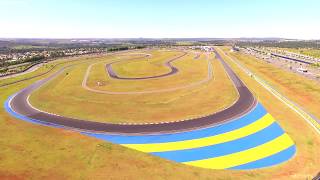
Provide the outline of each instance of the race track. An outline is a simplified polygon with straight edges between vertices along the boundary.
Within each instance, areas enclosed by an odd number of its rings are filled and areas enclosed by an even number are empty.
[[[242,81],[237,76],[232,70],[224,61],[217,52],[215,52],[217,58],[223,65],[226,71],[236,88],[239,94],[238,100],[230,107],[219,112],[217,112],[207,116],[188,120],[169,122],[142,124],[116,124],[88,121],[61,116],[41,111],[31,106],[28,100],[28,98],[33,91],[37,89],[50,80],[54,78],[64,71],[64,67],[49,77],[33,84],[9,98],[9,106],[15,113],[41,122],[53,124],[86,131],[105,132],[119,134],[151,134],[168,133],[185,131],[212,126],[241,116],[249,112],[256,104],[256,100],[252,94]]]
[[[173,87],[157,89],[153,90],[133,91],[120,91],[102,90],[96,89],[88,86],[87,84],[89,76],[91,70],[94,65],[98,64],[99,63],[94,63],[88,66],[87,70],[83,79],[82,86],[85,89],[92,92],[97,93],[115,95],[145,94],[157,93],[161,93],[174,91],[182,89],[187,89],[195,87],[206,83],[213,79],[213,73],[212,64],[209,58],[209,54],[207,54],[207,58],[206,59],[208,63],[208,70],[207,77],[199,81],[195,82],[185,85]],[[169,68],[173,68],[177,69],[176,72],[178,72],[178,69],[174,67],[170,64],[168,64],[168,62],[172,62],[179,59],[184,56],[179,56],[178,58],[174,58],[169,60],[165,63]],[[167,77],[172,75],[176,73],[167,73],[166,77]],[[160,78],[158,77],[160,76],[154,76],[151,78],[144,78],[147,79]],[[113,78],[117,79],[118,75],[116,75]],[[111,78],[110,74],[107,69],[107,72]],[[131,79],[129,80],[133,80],[135,79]],[[112,73],[115,74],[115,72]],[[131,60],[133,59],[128,59]]]
[[[164,77],[172,75],[178,72],[178,69],[171,64],[173,62],[188,54],[185,52],[183,52],[183,54],[179,56],[173,58],[164,63],[165,66],[171,69],[171,71],[170,72],[159,75],[154,76],[142,77],[122,77],[116,74],[112,68],[112,64],[114,64],[119,62],[121,61],[117,61],[110,63],[107,64],[106,67],[107,72],[111,78],[126,80],[139,80],[152,79]]]
[[[87,121],[65,117],[40,111],[35,108],[29,103],[28,98],[32,92],[64,71],[66,67],[61,69],[47,78],[39,81],[31,85],[12,96],[5,102],[5,109],[13,116],[19,119],[29,122],[42,125],[60,128],[65,128],[77,131],[84,135],[93,137],[120,145],[179,163],[203,168],[216,169],[223,169],[244,170],[260,168],[277,165],[286,161],[295,155],[296,151],[296,145],[289,136],[259,102],[255,99],[253,95],[245,85],[215,50],[216,59],[221,62],[231,80],[239,93],[239,98],[233,105],[226,109],[221,111],[204,117],[188,120],[169,122],[142,124],[115,124]]]

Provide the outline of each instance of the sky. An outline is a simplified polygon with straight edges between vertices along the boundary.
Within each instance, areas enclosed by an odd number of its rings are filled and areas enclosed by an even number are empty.
[[[255,37],[273,37],[303,39],[320,39],[320,0],[0,0],[0,38],[142,38],[197,38],[201,37],[220,38]]]

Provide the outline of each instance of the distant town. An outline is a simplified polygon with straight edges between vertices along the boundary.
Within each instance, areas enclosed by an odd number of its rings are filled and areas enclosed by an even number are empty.
[[[89,54],[98,53],[102,53],[106,52],[106,48],[78,48],[74,49],[70,49],[52,50],[46,50],[40,51],[34,50],[23,52],[16,52],[10,53],[0,54],[0,62],[1,66],[0,71],[0,76],[4,76],[5,75],[27,70],[28,69],[35,65],[40,63],[44,61],[53,60],[54,58],[72,56],[84,55]]]
[[[100,53],[105,53],[115,51],[149,47],[189,47],[193,49],[210,50],[212,45],[229,45],[234,47],[233,50],[240,50],[240,47],[245,52],[266,60],[270,60],[275,58],[284,59],[282,56],[300,59],[311,63],[308,64],[300,62],[300,64],[291,65],[295,70],[303,72],[310,75],[313,71],[306,73],[308,66],[307,65],[319,66],[319,57],[305,55],[298,53],[286,51],[280,48],[297,48],[304,47],[318,49],[320,42],[316,41],[299,40],[275,38],[238,38],[234,39],[214,38],[182,38],[170,39],[135,38],[131,39],[0,39],[0,77],[25,71],[38,64],[42,63],[62,57],[77,56]],[[272,61],[277,63],[282,61]],[[312,75],[314,79],[317,75]],[[317,72],[312,74],[318,74],[318,69]]]
[[[109,40],[106,43],[106,40],[63,40],[29,39],[0,39],[0,77],[9,75],[14,74],[25,71],[33,67],[38,64],[42,63],[46,63],[48,61],[54,60],[60,57],[68,57],[103,53],[121,50],[125,50],[139,48],[145,47],[142,45],[135,45],[131,43],[125,44],[121,44],[117,42]]]

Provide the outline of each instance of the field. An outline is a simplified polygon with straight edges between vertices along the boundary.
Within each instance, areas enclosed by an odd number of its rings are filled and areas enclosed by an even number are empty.
[[[278,121],[288,134],[292,137],[298,148],[296,156],[282,167],[277,170],[280,175],[282,173],[287,175],[289,180],[291,178],[303,179],[314,176],[320,171],[318,165],[320,162],[320,158],[317,147],[320,145],[320,140],[319,136],[310,125],[293,111],[287,107],[276,98],[259,85],[251,78],[243,72],[234,64],[230,60],[229,62],[240,76],[255,93],[259,100]],[[300,100],[304,100],[304,102],[314,100],[313,103],[303,103],[302,106],[318,115],[319,112],[315,111],[320,107],[318,102],[316,102],[316,97],[312,97],[312,95],[318,96],[319,94],[318,87],[316,82],[309,80],[298,75],[281,69],[249,56],[237,53],[229,52],[230,48],[226,47],[222,48],[227,54],[239,60],[244,65],[261,77],[266,80],[281,92],[294,101],[299,103]],[[287,91],[281,91],[282,89]],[[228,60],[227,56],[225,59]]]
[[[290,52],[299,53],[305,55],[311,56],[313,57],[320,58],[320,49],[313,49],[301,48],[297,49],[291,48],[280,48],[281,50],[285,50]]]
[[[93,65],[90,75],[87,82],[89,87],[96,89],[110,91],[143,91],[154,90],[177,87],[183,86],[200,81],[206,78],[208,73],[208,63],[205,56],[200,59],[194,60],[194,55],[191,53],[173,62],[172,64],[181,70],[176,75],[168,77],[162,78],[152,79],[140,81],[133,81],[117,80],[113,79],[106,75],[105,63],[100,63]],[[124,77],[141,77],[154,76],[166,73],[170,71],[170,69],[163,65],[167,60],[175,56],[180,55],[184,53],[178,52],[156,52],[156,50],[153,54],[153,58],[145,58],[136,60],[128,61],[124,61],[117,63],[112,66],[116,73]],[[104,84],[101,86],[97,85],[97,82],[101,82]]]
[[[69,69],[57,78],[33,94],[30,99],[32,104],[39,109],[50,112],[76,118],[92,120],[102,122],[153,122],[181,120],[186,119],[193,118],[215,112],[230,106],[237,98],[237,93],[231,82],[219,62],[211,59],[209,65],[213,67],[213,79],[194,87],[169,92],[129,95],[116,95],[102,94],[91,92],[81,87],[84,76],[90,62],[79,65]],[[92,61],[99,63],[94,65],[88,79],[88,86],[102,90],[117,91],[115,92],[146,90],[153,90],[185,86],[191,83],[197,82],[207,77],[208,71],[208,63],[204,55],[201,59],[193,60],[193,53],[174,62],[174,65],[182,71],[171,77],[138,81],[129,81],[111,79],[106,74],[105,67],[105,63],[113,60],[107,57]],[[155,58],[148,60],[157,67],[159,66],[163,67],[163,62],[174,55],[182,53],[180,52],[151,52]],[[125,61],[121,63],[129,63],[129,65],[125,64],[124,68],[130,65],[135,66],[144,67],[145,60],[134,60],[132,61]],[[137,76],[132,69],[125,71],[116,67],[114,68],[121,75],[130,76],[127,71],[131,72],[131,76]],[[151,72],[156,72],[155,75],[167,72],[169,69],[155,68]],[[97,81],[106,83],[106,86],[98,87],[96,84]],[[218,92],[225,92],[230,96],[221,96]],[[152,74],[148,72],[138,75],[147,76]],[[122,113],[125,108],[126,113]],[[146,67],[150,68],[150,65]]]
[[[304,108],[317,117],[320,118],[320,112],[319,110],[320,104],[319,100],[320,96],[320,87],[318,82],[311,80],[292,72],[284,70],[278,67],[272,65],[261,60],[259,60],[253,57],[238,53],[234,53],[228,52],[231,56],[235,57],[240,60],[243,64],[251,69],[255,73],[256,73],[264,79],[266,80],[279,91]]]
[[[118,62],[113,65],[113,70],[114,68],[115,72],[121,76],[130,77],[137,77],[154,76],[159,75],[165,73],[170,70],[170,69],[162,64],[169,59],[175,56],[177,56],[183,54],[183,52],[175,51],[168,51],[164,53],[160,51],[154,51],[148,52],[147,50],[146,54],[150,53],[151,57],[141,58],[138,57],[140,56],[134,54],[130,56],[130,55],[125,56],[124,58],[120,56],[119,59],[124,59],[124,60]],[[126,61],[125,59],[130,59],[131,56],[137,56],[138,59],[134,60],[128,60]]]
[[[36,125],[18,120],[8,115],[2,107],[0,111],[0,149],[0,178],[21,179],[28,177],[35,179],[61,179],[65,178],[72,179],[128,179],[134,177],[141,179],[188,179],[248,179],[306,179],[316,175],[320,161],[318,150],[320,143],[319,137],[307,123],[260,86],[256,82],[241,71],[226,58],[225,59],[259,99],[259,100],[276,119],[296,143],[298,151],[294,158],[283,164],[269,168],[247,171],[219,170],[210,170],[183,165],[149,155],[114,144],[88,137],[75,132]],[[90,64],[97,61],[106,62],[112,61],[106,57],[100,57],[96,59],[84,60],[84,63],[71,68],[35,93],[31,98],[32,103],[37,107],[42,108],[57,106],[53,111],[72,115],[71,111],[83,112],[78,116],[91,118],[90,108],[79,102],[92,103],[88,100],[104,100],[107,96],[109,101],[121,101],[119,95],[111,99],[110,95],[89,93],[80,86],[87,68]],[[204,114],[230,105],[236,99],[236,93],[218,61],[212,60],[214,79],[211,84],[204,85],[195,88],[199,92],[187,92],[191,90],[180,90],[187,100],[164,101],[172,108],[169,109],[175,118],[189,116],[184,113]],[[134,101],[138,103],[139,107],[148,108],[142,104],[152,101],[158,102],[156,106],[164,100],[171,99],[177,95],[171,91],[170,95],[134,95],[129,102]],[[36,78],[13,85],[0,88],[1,93],[0,100],[2,104],[11,95],[40,78]],[[253,70],[262,69],[269,66],[261,62],[247,61],[247,57],[240,60]],[[289,72],[278,69],[279,77],[270,76],[269,82],[276,78],[287,78],[292,76]],[[297,87],[292,89],[292,93],[314,88],[313,84],[306,84],[310,86]],[[139,118],[131,120],[149,120],[152,118],[142,116],[141,112],[131,112]],[[105,73],[103,68],[98,64],[92,72]],[[94,88],[94,78],[101,77],[92,73],[88,79],[93,81],[90,86]],[[113,110],[119,119],[125,120],[126,116]],[[75,108],[64,110],[61,104],[66,104]],[[123,101],[119,109],[131,107],[132,104],[126,105]],[[172,113],[177,108],[190,112]],[[31,74],[35,74],[45,71],[45,66]],[[94,112],[99,111],[106,113],[106,109],[93,109]],[[9,79],[0,81],[0,84],[13,81]],[[156,116],[151,119],[165,119],[170,117],[160,117]],[[41,106],[40,100],[50,105]],[[111,102],[106,102],[109,108],[113,108]],[[141,97],[146,98],[143,102],[138,102]],[[187,74],[183,75],[186,79],[191,77]],[[65,98],[69,95],[79,98]],[[145,111],[152,114],[152,108]],[[51,102],[54,97],[59,99],[53,99],[59,103]],[[157,110],[166,111],[157,106]],[[198,63],[203,67],[207,64]],[[53,93],[60,94],[61,98],[57,96]],[[278,86],[278,80],[273,84]],[[180,66],[178,60],[175,65]],[[71,101],[78,101],[72,105]],[[88,113],[83,113],[84,108]],[[260,72],[261,76],[266,72]],[[179,84],[185,82],[175,82]],[[215,98],[215,102],[210,101]],[[222,107],[220,102],[224,102]],[[97,121],[100,117],[95,117]],[[195,80],[200,79],[196,76]],[[24,77],[15,77],[19,79]]]

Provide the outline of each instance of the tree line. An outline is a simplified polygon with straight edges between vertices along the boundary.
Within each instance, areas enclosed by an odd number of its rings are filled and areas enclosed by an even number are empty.
[[[250,46],[251,47],[255,46],[264,47],[270,47],[289,48],[297,48],[295,49],[302,48],[307,48],[316,49],[320,49],[320,40],[318,40],[316,41],[278,41],[270,41],[252,42],[248,41],[244,42],[237,42],[236,45],[242,47],[246,47]]]

